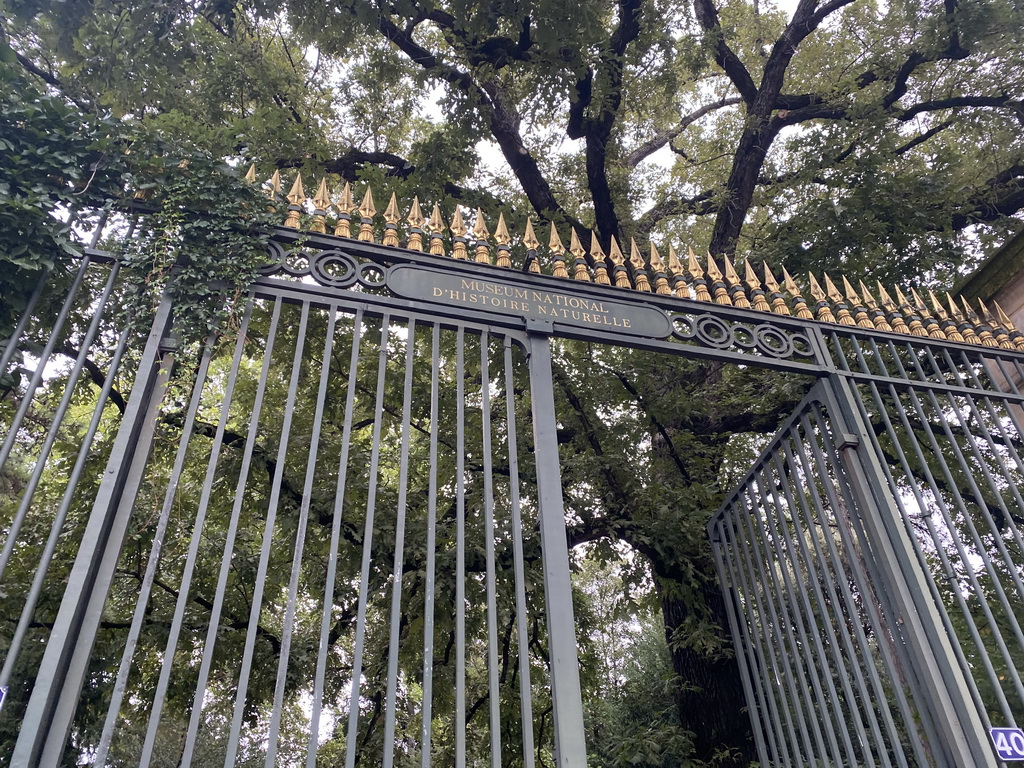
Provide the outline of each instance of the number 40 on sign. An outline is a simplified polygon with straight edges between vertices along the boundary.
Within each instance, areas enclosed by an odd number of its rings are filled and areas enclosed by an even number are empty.
[[[1000,759],[1006,761],[1012,760],[1017,761],[1024,760],[1024,730],[1017,728],[991,728],[990,733],[993,743]]]

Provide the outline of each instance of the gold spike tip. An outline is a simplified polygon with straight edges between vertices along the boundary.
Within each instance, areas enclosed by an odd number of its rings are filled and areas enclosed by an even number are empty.
[[[895,287],[896,297],[900,307],[907,307],[913,309],[910,304],[906,297],[898,287]]]
[[[295,180],[286,198],[291,205],[299,206],[305,201],[305,195],[301,177],[301,173],[297,173]]]
[[[499,218],[494,235],[495,241],[499,246],[508,246],[511,242],[511,237],[502,213],[499,213]]]
[[[696,256],[691,247],[688,251],[688,270],[694,279],[698,279],[703,277],[704,273]]]
[[[684,271],[680,260],[674,247],[670,244],[668,248],[669,257],[667,266],[670,273],[675,277],[681,277]]]
[[[591,247],[590,252],[594,259],[602,261],[606,259],[606,255],[603,250],[595,231],[591,230]],[[574,230],[573,234],[574,238],[576,234]],[[576,251],[571,249],[574,254]]]
[[[989,311],[987,307],[981,299],[978,299],[978,304],[981,311],[981,317],[991,322],[994,319],[992,315]]]
[[[863,281],[864,280],[859,280],[860,295],[868,306],[875,305],[877,306],[877,303],[867,287]]]
[[[451,226],[451,230],[454,237],[465,237],[466,229],[460,207],[456,205],[456,209]]]
[[[809,273],[810,292],[813,298],[818,301],[824,301],[826,298],[826,294],[816,279],[813,274]]]
[[[788,272],[784,266],[782,270],[783,274],[784,284],[787,292],[788,292],[795,297],[802,296],[802,292],[792,276]]]
[[[750,260],[745,260],[745,269],[744,282],[748,288],[752,291],[761,289],[762,285],[749,261]]]
[[[767,262],[762,262],[764,273],[764,285],[772,292],[779,292],[780,286],[774,275],[771,271]]]
[[[339,211],[346,214],[350,214],[355,208],[355,206],[350,183],[346,182],[340,199],[337,204]]]
[[[476,218],[472,232],[472,233],[477,240],[485,240],[490,234],[485,221],[484,217],[480,208],[476,209]]]
[[[619,266],[624,265],[625,259],[623,254],[614,235],[612,235],[610,244],[609,255],[608,257],[615,266]]]
[[[999,322],[1010,331],[1016,330],[1015,325],[997,301],[992,301],[996,310]]]
[[[738,285],[740,282],[739,276],[727,254],[724,257],[725,271],[724,276],[730,285]]]
[[[427,226],[431,234],[438,235],[444,231],[445,226],[439,205],[435,202],[431,216],[427,223]]]
[[[913,307],[917,309],[923,313],[927,314],[927,306],[923,300],[914,288],[911,288],[911,296],[914,302]]]
[[[825,288],[828,298],[837,303],[843,302],[843,297],[836,286],[827,273],[825,273],[824,276],[825,284]]]
[[[630,263],[634,269],[641,270],[645,269],[646,265],[642,257],[641,257],[639,248],[634,238],[631,238],[630,251]]]
[[[554,255],[559,256],[565,253],[565,248],[558,233],[556,225],[552,221],[550,228],[550,233],[548,247]],[[576,236],[575,230],[571,233]]]
[[[359,207],[358,211],[363,218],[368,219],[372,219],[376,212],[371,188],[367,186],[362,202]]]
[[[417,197],[415,196],[406,220],[410,227],[417,228],[422,228],[425,222],[425,218],[423,214]]]
[[[940,301],[932,289],[928,291],[933,310],[940,319],[945,319],[947,315],[945,308],[942,306]]]
[[[659,253],[656,248],[655,244],[651,241],[650,246],[650,262],[652,269],[656,272],[664,273],[666,269],[665,265]]]
[[[328,191],[326,178],[323,178],[312,201],[316,210],[325,211],[330,205],[330,200]]]
[[[536,250],[540,244],[536,237],[536,235],[532,224],[532,220],[528,217],[523,238],[522,241],[524,246],[529,250]]]
[[[708,252],[707,271],[707,275],[714,281],[722,281],[723,275],[718,266],[713,256]]]
[[[895,303],[884,287],[880,282],[876,281],[876,283],[881,301],[883,306],[890,310],[895,308]]]
[[[398,206],[396,194],[392,192],[392,196],[384,213],[385,222],[389,224],[398,224],[400,217],[400,212]]]
[[[843,275],[842,279],[843,285],[843,289],[847,299],[857,305],[861,304],[861,298],[847,278]]]
[[[960,311],[960,310],[952,296],[947,291],[946,296],[951,316],[958,321],[962,321],[964,318]]]
[[[245,181],[250,184],[255,184],[256,180],[256,168],[254,163],[250,165],[250,166],[244,177]]]
[[[270,187],[269,196],[273,198],[276,194],[280,192],[282,187],[282,182],[279,170],[276,169],[269,180]]]

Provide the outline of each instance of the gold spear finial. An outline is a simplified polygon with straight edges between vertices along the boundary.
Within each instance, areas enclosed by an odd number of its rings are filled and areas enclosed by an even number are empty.
[[[389,247],[397,247],[399,243],[397,226],[400,219],[400,212],[398,206],[396,194],[393,192],[388,205],[384,212],[385,227],[382,244]]]
[[[686,283],[685,270],[673,245],[669,244],[668,272],[670,276],[672,290],[674,295],[681,298],[690,298],[690,293]]]
[[[433,207],[431,216],[426,225],[427,230],[429,234],[429,248],[431,255],[441,256],[445,256],[445,250],[443,238],[443,233],[445,226],[440,209],[439,204],[435,203]]]
[[[244,177],[244,180],[251,185],[256,183],[256,170],[255,163],[250,165],[250,166]]]
[[[870,318],[876,329],[889,332],[893,330],[887,321],[884,313],[876,301],[863,281],[859,280],[860,294],[866,304]]]
[[[779,284],[766,261],[763,261],[764,279],[764,283],[768,290],[768,296],[771,302],[771,311],[776,314],[788,316],[791,314],[790,310],[784,298]]]
[[[452,221],[451,226],[453,245],[452,258],[465,261],[468,257],[468,252],[466,246],[467,241],[465,224],[462,215],[460,206],[457,205],[455,214]]]
[[[727,254],[724,257],[726,287],[732,304],[740,308],[749,308],[751,304],[745,292],[742,284],[733,264]]]
[[[623,288],[630,288],[628,273],[625,267],[625,258],[614,235],[611,236],[609,253],[608,257],[613,266],[612,273],[612,278],[616,287]]]
[[[797,317],[803,319],[814,319],[814,316],[802,294],[802,290],[796,283],[785,267],[782,268],[783,273],[784,283],[786,290],[791,296],[793,300],[793,309]]]
[[[891,297],[879,281],[876,282],[882,306],[886,311],[886,316],[887,320],[894,332],[905,334],[910,334],[910,330],[906,323],[902,314]]]
[[[409,236],[407,246],[409,250],[419,251],[423,251],[423,227],[425,222],[425,218],[421,210],[418,197],[414,197],[409,213],[406,220],[409,226]]]
[[[634,238],[631,238],[630,251],[630,264],[633,270],[635,287],[637,291],[651,292],[651,288],[646,269],[646,265],[642,257],[638,246]]]
[[[688,248],[688,262],[687,269],[691,276],[695,299],[699,301],[711,302],[712,298],[709,291],[703,270],[692,248]]]
[[[372,194],[372,188],[368,186],[366,190],[361,204],[358,210],[361,216],[358,240],[368,242],[374,242],[373,221],[373,217],[376,212]]]
[[[832,312],[827,299],[827,295],[813,274],[809,272],[809,282],[811,295],[816,301],[815,313],[818,320],[823,322],[836,323],[836,319]]]
[[[350,184],[346,182],[340,199],[336,204],[338,215],[334,231],[335,236],[351,238],[351,214],[355,207]]]
[[[268,182],[269,183],[268,198],[273,201],[277,198],[282,188],[282,182],[279,169],[275,169],[275,170]]]
[[[991,329],[978,315],[961,294],[960,298],[965,310],[965,314],[969,321],[974,325],[977,330],[977,334],[982,345],[990,347],[997,347],[998,343],[992,334]]]
[[[731,301],[724,281],[724,277],[714,258],[709,252],[707,255],[707,269],[706,273],[711,281],[711,292],[715,303],[722,305],[731,305]]]
[[[920,316],[923,324],[929,337],[942,340],[947,340],[947,336],[937,319],[932,316],[923,300],[917,292],[915,288],[911,287],[911,294],[914,304],[914,308]]]
[[[572,228],[571,233],[569,252],[574,256],[573,267],[573,279],[581,281],[590,282],[591,278],[586,259],[586,252],[583,247],[575,228]],[[597,258],[595,251],[593,250],[596,243],[596,234],[592,233],[592,254]],[[596,249],[600,249],[599,243]]]
[[[826,272],[824,275],[826,293],[828,297],[834,304],[836,311],[837,323],[845,325],[856,325],[856,322],[851,314],[843,296]]]
[[[318,233],[326,233],[326,212],[331,203],[328,192],[326,178],[322,178],[315,195],[312,200],[314,208],[313,218],[310,222],[309,227],[310,231]]]
[[[853,309],[853,315],[857,326],[860,327],[873,329],[874,325],[869,317],[867,309],[863,304],[861,298],[857,293],[850,282],[844,275],[842,279],[845,295]]]
[[[551,253],[553,262],[552,269],[552,276],[558,278],[568,278],[569,276],[565,264],[565,259],[564,255],[566,250],[561,240],[554,222],[551,222],[550,233],[548,247]],[[575,230],[571,233],[576,236]]]
[[[900,289],[896,286],[895,290],[899,306],[905,317],[911,334],[917,336],[928,336],[928,333],[923,324],[919,315],[907,299]]]
[[[594,281],[601,285],[612,285],[608,272],[607,257],[603,250],[595,231],[591,230],[591,258],[594,263]],[[589,273],[586,269],[586,260],[578,257],[575,263],[576,275],[577,279],[589,280]],[[577,235],[574,229],[573,236]]]
[[[283,226],[295,229],[299,229],[301,207],[306,198],[301,178],[301,173],[297,172],[296,177],[290,191],[286,197],[289,204],[288,212],[285,220]]]
[[[753,308],[759,311],[766,312],[770,312],[771,308],[766,298],[765,292],[762,288],[762,285],[748,259],[744,259],[745,271],[743,282],[749,292]]]
[[[486,240],[490,233],[486,225],[485,220],[480,207],[476,211],[475,223],[472,232],[476,240],[475,245],[475,261],[478,263],[491,264],[489,245]]]
[[[532,274],[541,274],[539,259],[537,252],[540,243],[536,236],[532,223],[532,219],[528,216],[524,234],[522,241],[527,250],[525,266],[528,272]]]
[[[959,331],[955,322],[950,317],[933,290],[929,289],[929,297],[933,311],[942,330],[948,340],[958,342],[964,342],[965,340]]]
[[[653,240],[650,243],[650,264],[654,275],[655,285],[655,293],[661,295],[671,295],[672,292],[668,282],[666,271],[666,266],[657,250]]]
[[[1010,340],[1008,331],[1002,326],[998,322],[983,301],[979,297],[978,302],[981,311],[981,315],[988,324],[997,343],[1000,348],[1009,349],[1015,349],[1015,345]]]
[[[1024,335],[1016,327],[1010,318],[997,301],[993,300],[993,303],[996,309],[999,322],[1008,330],[1010,339],[1018,351],[1024,351]]]
[[[951,295],[947,291],[946,296],[951,316],[957,324],[957,328],[966,343],[981,345],[981,341],[968,317],[962,313],[959,307]]]
[[[500,268],[511,268],[510,249],[511,237],[502,213],[503,212],[499,212],[499,218],[494,235],[496,246],[496,256],[495,265]]]

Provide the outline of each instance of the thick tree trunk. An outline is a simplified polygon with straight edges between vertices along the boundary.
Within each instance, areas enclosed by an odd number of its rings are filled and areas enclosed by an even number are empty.
[[[676,630],[683,627],[691,611],[682,600],[662,592],[662,610],[671,653],[673,668],[679,679],[675,695],[680,724],[694,734],[695,759],[709,761],[718,753],[715,765],[721,768],[746,768],[756,757],[751,726],[747,713],[738,663],[735,658],[711,658],[691,648],[678,646],[672,642]],[[715,582],[709,582],[702,591],[707,605],[724,633],[728,625],[724,600]],[[729,758],[720,757],[728,751]]]

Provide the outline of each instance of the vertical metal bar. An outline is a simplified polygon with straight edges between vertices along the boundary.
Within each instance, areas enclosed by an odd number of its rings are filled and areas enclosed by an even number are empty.
[[[48,281],[49,271],[44,271],[40,276],[32,293],[14,328],[10,337],[0,353],[0,374],[5,373],[8,365],[14,354],[23,335],[44,287]]]
[[[356,750],[358,743],[359,691],[362,673],[362,659],[366,630],[366,612],[369,599],[369,581],[372,550],[373,528],[378,480],[380,441],[383,418],[383,404],[391,315],[384,313],[381,323],[374,414],[371,442],[371,453],[363,540],[359,598],[357,612],[356,640],[353,655],[352,678],[346,749],[346,768],[354,768],[356,760]]]
[[[500,699],[498,683],[499,662],[497,628],[496,571],[495,566],[493,468],[491,437],[491,421],[489,355],[490,335],[485,329],[480,336],[482,444],[484,499],[484,535],[485,541],[488,662],[491,768],[501,768],[501,754]]]
[[[550,341],[547,335],[528,333],[528,345],[539,511],[552,678],[552,696],[555,736],[555,761],[558,768],[583,768],[586,763],[586,749],[574,619],[565,522],[562,497],[552,377]]]
[[[938,614],[937,606],[930,600],[924,574],[915,561],[913,551],[885,483],[874,452],[857,450],[853,444],[840,448],[840,457],[847,472],[858,507],[864,510],[863,521],[879,553],[879,559],[888,588],[886,592],[897,608],[927,703],[937,719],[938,730],[954,764],[966,768],[988,763],[991,759],[991,750],[979,716]],[[869,427],[861,422],[855,396],[849,391],[850,384],[837,377],[828,381],[826,385],[835,398],[840,409],[836,414],[853,427],[853,434],[870,435]]]
[[[466,762],[466,637],[465,614],[465,422],[465,331],[461,325],[457,330],[456,379],[456,592],[455,598],[456,622],[456,659],[455,680],[456,688],[454,722],[455,738],[455,768],[465,768]]]
[[[158,307],[142,357],[142,363],[91,511],[56,619],[44,653],[12,757],[12,765],[55,766],[59,764],[70,728],[107,596],[155,432],[156,414],[166,386],[170,356],[161,356],[162,344],[171,322],[171,298],[165,295]]]
[[[395,534],[395,548],[392,573],[392,590],[385,717],[383,768],[391,768],[394,764],[394,752],[396,717],[396,705],[401,615],[401,604],[404,561],[404,548],[408,487],[408,468],[411,437],[410,433],[414,355],[416,323],[414,319],[410,319],[407,334],[401,434],[400,462]]]
[[[212,335],[205,344],[177,449],[175,460],[165,493],[163,504],[154,534],[146,571],[141,583],[132,620],[126,640],[100,740],[95,753],[95,764],[101,766],[105,765],[132,664],[133,655],[140,635],[164,540],[185,460],[215,344],[215,339]],[[242,323],[240,334],[244,336],[248,318],[248,311]],[[112,379],[112,374],[108,379],[108,384]]]
[[[440,326],[434,323],[432,330],[429,462],[428,493],[428,514],[427,518],[424,611],[423,682],[423,701],[421,717],[421,768],[429,768],[431,761],[434,627],[435,595],[437,487],[439,416],[438,412],[440,355],[439,348]]]
[[[81,348],[73,366],[67,377],[62,397],[55,411],[50,417],[50,426],[35,461],[35,466],[22,493],[22,499],[14,516],[8,526],[8,534],[0,555],[0,581],[5,572],[19,533],[31,506],[36,489],[42,477],[53,445],[63,425],[63,420],[74,394],[75,388],[93,342],[98,332],[102,317],[119,272],[117,263],[111,270],[103,290],[93,309],[93,315],[81,344]],[[6,678],[2,678],[0,685],[6,685]],[[112,371],[107,378],[114,377]],[[37,570],[45,571],[45,566]]]
[[[285,467],[287,463],[289,441],[302,363],[310,305],[308,301],[302,303],[299,326],[293,355],[292,372],[285,404],[275,468],[264,528],[262,546],[251,601],[250,612],[230,732],[224,764],[225,768],[231,768],[235,763],[239,744],[250,675],[263,604],[263,599]]]
[[[738,499],[733,505],[733,514],[729,520],[729,537],[735,549],[738,545],[745,567],[737,567],[740,584],[748,603],[754,603],[751,615],[756,621],[758,631],[752,633],[758,648],[758,655],[769,679],[765,689],[772,718],[778,737],[778,744],[781,750],[777,757],[785,766],[799,766],[801,759],[801,745],[794,726],[789,708],[785,706],[785,693],[778,691],[788,674],[780,668],[780,652],[784,656],[786,652],[773,646],[773,640],[777,641],[774,630],[778,625],[777,618],[774,622],[763,607],[757,586],[765,584],[759,578],[749,549],[745,540],[747,533],[741,527],[741,519],[748,516],[750,510]]]
[[[220,633],[220,621],[235,545],[259,424],[280,318],[282,302],[278,297],[274,303],[271,319],[263,351],[263,361],[253,404],[227,531],[224,542],[216,589],[202,654],[189,722],[180,763],[183,768],[190,765],[197,740],[215,647]],[[172,642],[168,643],[164,660],[168,677],[172,668],[177,637],[180,630],[179,616],[183,619],[188,597],[185,580],[191,583],[192,569],[184,576],[174,619],[177,626],[172,625]],[[162,707],[166,687],[162,692],[158,686],[157,698],[154,702],[154,713],[151,717],[141,764],[143,768],[149,765],[159,726],[157,703]],[[206,492],[211,485],[216,467],[214,454],[208,467],[207,482],[200,502],[204,520],[209,497]],[[192,543],[198,548],[198,528]],[[227,416],[226,410],[221,417],[226,424]]]
[[[9,426],[9,433],[0,448],[0,467],[5,465],[20,430],[20,426],[32,403],[35,392],[43,378],[44,370],[62,333],[64,325],[69,316],[90,263],[90,258],[85,255],[69,289],[43,349],[39,355],[36,367],[26,387],[20,404]],[[13,538],[12,534],[8,534],[8,539]]]
[[[306,466],[305,477],[296,531],[284,624],[282,633],[275,689],[267,740],[266,768],[272,768],[276,763],[277,745],[283,709],[288,667],[298,594],[299,583],[318,455],[324,408],[327,398],[327,386],[330,379],[330,368],[334,338],[337,310],[332,306],[328,312],[318,389]]]
[[[731,637],[737,649],[737,659],[741,674],[741,681],[748,706],[759,762],[770,766],[771,755],[778,754],[773,729],[765,728],[764,717],[765,704],[761,676],[751,669],[751,661],[754,651],[751,647],[745,623],[741,624],[734,579],[732,573],[732,551],[724,537],[724,516],[730,512],[726,509],[717,520],[712,537],[712,547],[719,583],[723,591]],[[771,741],[771,754],[765,742],[765,732]]]
[[[315,768],[316,761],[330,637],[331,620],[333,611],[342,518],[346,491],[354,407],[358,378],[359,353],[362,336],[363,310],[361,306],[354,315],[341,446],[332,522],[318,651],[311,712],[309,740],[307,745],[306,768]]]
[[[507,335],[504,340],[505,388],[508,457],[510,476],[510,500],[512,516],[513,556],[514,565],[517,637],[520,683],[520,703],[524,768],[534,768],[534,746],[531,681],[525,586],[525,574],[519,477],[516,415],[515,411],[516,399],[514,384],[512,341]]]

